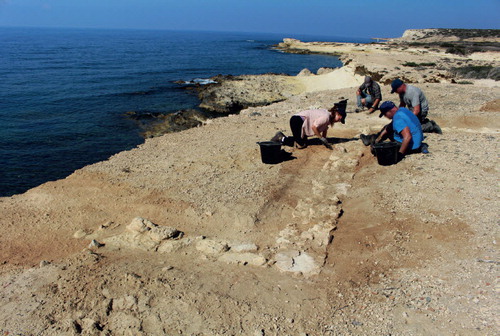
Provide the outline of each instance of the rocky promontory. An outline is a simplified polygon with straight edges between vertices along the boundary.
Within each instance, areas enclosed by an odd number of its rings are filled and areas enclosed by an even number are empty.
[[[360,44],[349,43],[312,42],[306,43],[296,39],[286,38],[276,47],[286,52],[308,52],[338,55],[345,65],[355,69],[355,73],[363,75],[369,75],[376,80],[386,84],[390,83],[394,78],[400,78],[410,83],[451,83],[471,79],[487,79],[500,80],[500,64],[497,56],[500,49],[500,30],[494,30],[470,30],[423,29],[406,31],[402,38],[390,39],[383,43]],[[471,49],[468,43],[475,43],[475,47]]]
[[[300,92],[301,88],[291,80],[290,76],[274,74],[267,74],[265,75],[220,76],[219,75],[210,79],[216,83],[202,86],[198,88],[200,101],[200,108],[212,112],[223,114],[237,113],[243,109],[248,107],[263,106],[275,102],[282,101]]]
[[[486,46],[496,47],[498,52],[500,45],[500,30],[496,29],[452,29],[436,28],[432,29],[412,29],[406,30],[401,37],[388,40],[393,43],[430,43],[428,44],[445,42],[462,43],[477,43],[476,47],[488,47]]]

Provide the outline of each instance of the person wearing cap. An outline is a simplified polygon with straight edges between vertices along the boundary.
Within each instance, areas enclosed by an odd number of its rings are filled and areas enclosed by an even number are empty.
[[[363,84],[358,88],[356,92],[357,98],[357,105],[359,109],[356,110],[358,113],[362,108],[367,107],[369,108],[368,113],[373,113],[377,108],[382,99],[381,90],[379,84],[375,81],[369,76],[366,76]]]
[[[406,84],[400,79],[395,79],[391,84],[391,93],[398,93],[400,100],[399,107],[406,107],[412,111],[418,118],[422,126],[423,132],[433,132],[442,134],[442,130],[434,121],[427,118],[429,107],[427,99],[421,89],[412,85]]]
[[[345,113],[346,100],[339,103],[335,103],[333,107],[329,109],[314,109],[302,111],[294,115],[290,119],[290,126],[293,136],[285,136],[282,132],[278,132],[270,141],[280,142],[284,145],[291,146],[295,143],[297,148],[302,149],[307,147],[307,138],[313,136],[317,136],[320,140],[328,149],[333,149],[326,138],[329,127],[338,121],[345,125],[346,111]]]
[[[384,116],[392,121],[390,124],[386,125],[375,140],[375,143],[381,142],[388,138],[401,144],[398,153],[398,162],[403,158],[405,154],[420,152],[423,138],[423,134],[420,122],[414,113],[404,107],[398,107],[391,101],[387,101],[381,104],[379,117]]]

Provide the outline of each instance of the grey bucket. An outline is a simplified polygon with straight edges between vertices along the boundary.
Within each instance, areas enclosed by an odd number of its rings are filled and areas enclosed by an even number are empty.
[[[262,162],[268,164],[274,164],[278,163],[282,161],[281,148],[281,143],[277,142],[269,141],[266,141],[262,142],[258,142],[256,143],[260,145],[261,158]]]

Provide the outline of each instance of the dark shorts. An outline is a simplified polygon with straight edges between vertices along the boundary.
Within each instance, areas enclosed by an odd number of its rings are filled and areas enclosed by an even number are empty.
[[[306,139],[302,139],[302,128],[304,121],[300,116],[293,115],[290,119],[290,127],[293,135],[294,141],[298,144],[302,146],[306,144]]]

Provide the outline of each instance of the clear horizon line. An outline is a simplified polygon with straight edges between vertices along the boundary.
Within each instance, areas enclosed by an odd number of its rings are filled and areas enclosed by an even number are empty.
[[[145,31],[161,31],[184,32],[203,32],[226,33],[258,34],[283,35],[283,38],[293,38],[294,35],[310,37],[316,36],[319,37],[338,38],[347,39],[364,39],[368,40],[373,37],[361,36],[351,36],[331,35],[307,33],[298,33],[296,32],[292,33],[274,32],[252,31],[217,30],[176,29],[172,28],[128,28],[106,27],[87,27],[65,26],[33,26],[25,25],[21,26],[13,25],[0,25],[0,28],[20,28],[43,29],[70,29],[93,30],[110,30]],[[396,38],[394,37],[385,37],[388,38]]]

